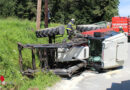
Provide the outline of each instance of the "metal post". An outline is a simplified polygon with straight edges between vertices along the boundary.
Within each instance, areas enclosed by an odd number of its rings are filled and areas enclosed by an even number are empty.
[[[49,42],[51,45],[52,41],[52,36],[49,36]]]
[[[42,51],[43,50],[39,49],[39,54],[40,64],[41,70],[43,67],[43,60]]]
[[[45,15],[45,19],[44,20],[45,24],[45,28],[48,28],[48,0],[45,0],[45,12],[44,10]]]
[[[41,10],[42,0],[37,0],[37,16],[36,25],[36,29],[39,30],[40,29],[41,19]]]
[[[32,48],[32,66],[34,71],[36,69],[35,56],[35,50],[36,49]]]
[[[19,56],[19,61],[20,67],[20,71],[23,72],[23,63],[22,56],[22,52],[23,46],[22,48],[20,44],[18,44]]]

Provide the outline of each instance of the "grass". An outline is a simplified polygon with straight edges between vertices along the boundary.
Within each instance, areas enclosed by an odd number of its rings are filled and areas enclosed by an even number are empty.
[[[44,89],[47,87],[52,85],[60,79],[59,77],[51,73],[40,73],[36,74],[34,79],[30,79],[25,76],[22,76],[19,70],[20,70],[18,59],[18,52],[17,43],[19,42],[23,44],[44,44],[48,43],[48,38],[39,38],[41,39],[36,38],[35,33],[36,27],[35,29],[36,24],[35,22],[26,20],[22,20],[14,18],[9,18],[5,19],[0,19],[0,75],[4,75],[6,83],[15,83],[15,86],[19,86],[19,89],[22,90],[27,90],[27,89],[32,87],[36,87],[40,89]],[[31,59],[30,61],[31,56],[29,51],[25,49],[23,57],[24,59],[24,64],[29,65],[30,65]],[[57,24],[53,23],[48,25],[50,26],[48,27],[52,27],[60,25],[61,24]],[[55,40],[58,42],[62,42],[60,41],[64,38],[62,37]],[[10,88],[14,87],[10,84],[4,87],[8,88]],[[66,37],[66,36],[67,35],[63,36]]]

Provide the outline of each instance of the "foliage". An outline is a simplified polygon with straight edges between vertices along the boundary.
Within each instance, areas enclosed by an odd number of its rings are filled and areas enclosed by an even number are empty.
[[[17,8],[16,11],[16,15],[21,18],[28,18],[26,19],[33,20],[31,19],[35,20],[36,14],[36,0],[17,0],[17,6],[16,4]]]
[[[68,23],[71,18],[75,18],[76,20],[76,24],[84,24],[89,23],[98,22],[103,20],[110,21],[113,16],[117,16],[118,14],[118,10],[119,0],[48,0],[49,2],[49,7],[51,14],[51,22],[56,22],[64,24]],[[0,16],[10,16],[14,15],[20,18],[25,18],[31,20],[36,20],[36,16],[37,0],[0,0],[0,8],[1,8],[0,12]],[[42,0],[42,21],[44,18],[44,0]]]
[[[5,81],[9,83],[9,85],[7,85],[7,88],[12,87],[12,84],[10,83],[15,83],[15,86],[20,86],[21,90],[27,90],[27,88],[33,87],[44,88],[51,85],[56,82],[56,81],[60,79],[56,76],[50,73],[45,74],[44,72],[43,74],[41,73],[37,75],[39,76],[35,75],[37,76],[33,79],[30,79],[26,77],[23,77],[20,72],[19,64],[18,59],[18,52],[17,43],[19,42],[25,44],[43,44],[48,43],[48,38],[42,38],[40,39],[36,38],[35,33],[34,31],[36,30],[35,27],[35,22],[32,22],[27,20],[23,20],[8,18],[6,19],[0,19],[0,74],[5,76]],[[31,54],[29,50],[25,50],[23,53],[24,64],[26,65],[30,65],[31,59]],[[49,24],[49,27],[53,27],[58,25],[60,24]],[[58,39],[61,40],[61,38]],[[38,62],[38,60],[36,61]],[[38,63],[37,64],[38,67]]]
[[[16,0],[0,0],[0,16],[2,16],[6,17],[15,15],[15,11],[16,7],[15,8],[16,2]]]
[[[52,0],[49,0],[49,5],[51,6],[49,6],[52,13],[52,21],[55,22],[59,22],[63,23],[64,22],[65,24],[68,23],[71,18],[75,18],[76,20],[76,24],[82,24],[98,22],[103,20],[104,21],[111,21],[111,19],[113,16],[117,16],[118,14],[118,10],[119,0],[54,0],[56,1]]]

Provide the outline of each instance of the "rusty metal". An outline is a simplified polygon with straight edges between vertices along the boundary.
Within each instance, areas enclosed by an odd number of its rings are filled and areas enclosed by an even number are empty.
[[[19,44],[18,44],[19,56],[19,61],[20,67],[20,71],[23,72],[23,68],[22,57],[22,51],[23,47]]]
[[[40,67],[42,68],[43,67],[42,63],[43,61],[42,54],[42,50],[40,49],[38,49],[40,62]]]
[[[73,74],[78,70],[84,67],[85,66],[83,62],[82,62],[78,64],[77,64],[66,69],[53,69],[49,71],[51,71],[58,75],[62,75],[60,76],[64,75],[62,76],[67,76],[71,77],[72,75]]]
[[[35,50],[36,49],[32,48],[32,66],[34,71],[36,69],[35,56]]]
[[[53,69],[56,66],[54,66],[58,56],[57,53],[58,53],[57,50],[59,48],[72,48],[70,47],[81,45],[86,43],[88,41],[78,41],[76,42],[65,43],[57,44],[38,44],[40,45],[30,44],[23,45],[19,43],[18,42],[19,58],[20,70],[24,75],[33,75],[32,73],[38,72],[37,71],[36,66],[35,55],[39,54],[38,55],[38,58],[39,56],[41,70],[46,71]],[[32,69],[23,70],[22,55],[22,50],[25,48],[30,49],[32,52]],[[74,73],[74,72],[84,66],[83,64],[77,63],[76,65],[71,67],[65,70],[68,72],[65,72],[64,72],[61,74],[70,75]],[[61,70],[59,73],[62,72],[62,69]],[[54,72],[57,73],[57,72],[58,71]],[[36,52],[37,50],[37,54]],[[69,72],[67,71],[69,71],[71,72]],[[66,73],[68,74],[65,74]]]

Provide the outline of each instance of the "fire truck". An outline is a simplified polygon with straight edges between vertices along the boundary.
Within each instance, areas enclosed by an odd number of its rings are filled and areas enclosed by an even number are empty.
[[[130,16],[126,17],[121,17],[115,16],[117,17],[112,17],[112,27],[117,33],[119,30],[120,25],[123,29],[125,33],[126,32],[128,35],[129,37],[130,35]]]
[[[93,32],[107,32],[105,31],[110,30],[114,31],[119,32],[119,28],[122,27],[123,31],[129,36],[130,36],[130,16],[126,17],[122,17],[116,16],[114,17],[112,17],[112,22],[110,22],[102,21],[97,23],[85,25],[77,25],[77,28],[76,29],[80,32],[85,32],[90,33],[90,30],[91,32],[92,30],[91,34]]]

